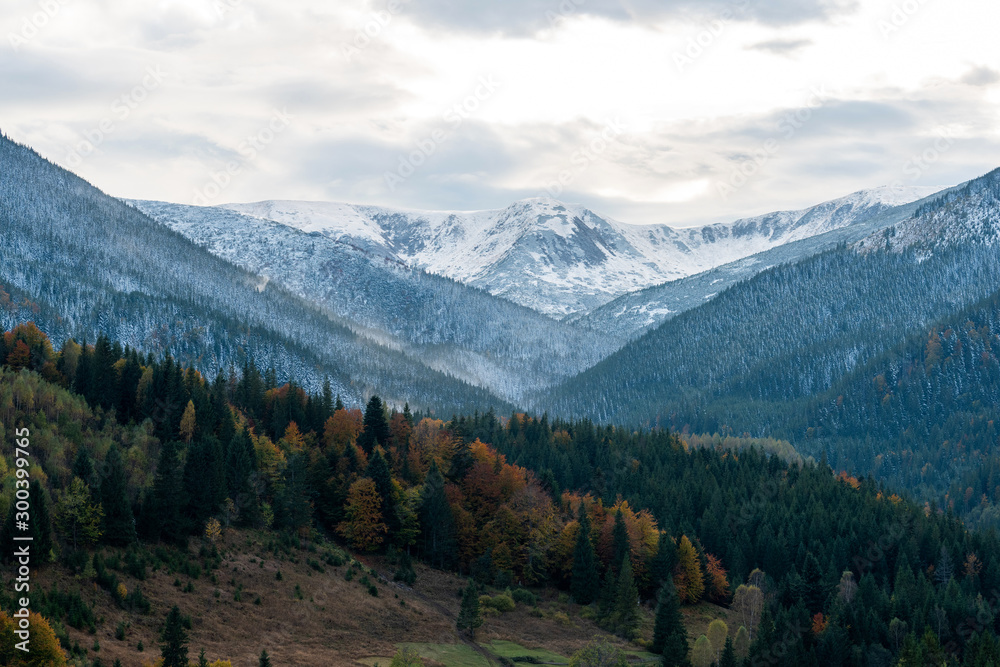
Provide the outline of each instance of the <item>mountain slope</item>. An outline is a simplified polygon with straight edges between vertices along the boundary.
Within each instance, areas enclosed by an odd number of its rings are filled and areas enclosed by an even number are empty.
[[[734,285],[774,266],[796,262],[844,244],[854,243],[878,231],[910,219],[920,206],[935,200],[938,192],[924,199],[883,209],[877,212],[878,207],[868,209],[866,214],[853,218],[849,224],[786,243],[691,276],[623,295],[587,313],[567,318],[574,323],[596,331],[612,332],[625,339],[636,336],[687,310],[697,307]],[[839,219],[846,219],[842,208]],[[915,189],[907,192],[915,193],[921,190]]]
[[[261,368],[275,367],[281,378],[291,377],[316,388],[328,374],[336,391],[354,403],[376,389],[391,401],[401,396],[419,396],[427,406],[447,410],[505,404],[491,394],[421,365],[390,349],[358,338],[352,331],[331,321],[327,314],[276,285],[265,285],[258,277],[216,257],[129,206],[98,191],[83,180],[42,159],[37,154],[0,136],[0,283],[13,298],[0,313],[4,326],[32,318],[59,342],[68,337],[95,339],[99,331],[141,350],[158,353],[167,349],[181,360],[210,373],[252,360]]]
[[[796,264],[773,268],[731,288],[708,303],[675,317],[554,391],[536,397],[537,404],[560,414],[591,415],[605,421],[634,424],[665,422],[707,433],[730,427],[764,436],[785,417],[768,411],[767,405],[822,393],[846,373],[871,360],[933,322],[990,295],[1000,287],[1000,248],[995,244],[963,242],[939,247],[932,253],[915,247],[892,252],[864,252],[843,246]],[[951,207],[964,206],[978,218],[994,219],[998,210],[995,202],[982,194],[995,186],[995,175],[946,195]],[[919,225],[938,213],[924,208],[910,224]]]
[[[319,306],[357,335],[397,349],[415,361],[489,389],[509,399],[518,400],[526,391],[548,386],[588,368],[616,349],[606,336],[555,321],[536,312],[446,278],[416,270],[385,254],[378,255],[350,244],[348,237],[332,238],[304,225],[297,228],[219,208],[177,205],[160,202],[134,202],[142,211],[220,257],[261,277],[261,281],[273,281]]]
[[[854,194],[804,210],[779,212],[722,224],[676,229],[663,225],[629,225],[599,215],[583,207],[547,199],[527,199],[500,210],[461,212],[423,212],[319,202],[272,201],[224,205],[224,208],[344,241],[381,257],[390,258],[479,288],[556,318],[588,312],[625,293],[689,276],[772,248],[834,230],[859,224],[892,208],[930,195],[931,188],[881,188]]]

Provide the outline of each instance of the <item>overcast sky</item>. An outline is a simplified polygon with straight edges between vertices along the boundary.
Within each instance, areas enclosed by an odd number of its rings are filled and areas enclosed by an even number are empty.
[[[267,199],[314,199],[438,209],[493,209],[530,196],[554,196],[626,222],[682,226],[810,205],[871,186],[952,185],[1000,166],[1000,4],[992,0],[464,0],[334,0],[5,0],[0,6],[0,130],[116,196],[209,204]]]

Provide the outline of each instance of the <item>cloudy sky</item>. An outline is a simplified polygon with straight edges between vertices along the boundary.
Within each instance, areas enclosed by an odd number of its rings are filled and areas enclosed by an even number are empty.
[[[809,205],[875,185],[951,185],[1000,167],[1000,52],[996,39],[1000,4],[992,0],[393,0],[6,0],[0,7],[0,130],[116,196],[208,204],[278,198],[328,200],[435,209],[493,209],[526,197],[555,196],[627,222],[684,225]]]

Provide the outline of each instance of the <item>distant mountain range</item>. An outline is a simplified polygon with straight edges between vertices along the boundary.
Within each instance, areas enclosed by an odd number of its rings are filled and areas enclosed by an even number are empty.
[[[929,196],[941,188],[914,187],[896,188],[884,187],[857,193],[803,210],[777,212],[727,223],[677,229],[664,225],[631,225],[615,221],[581,206],[548,199],[530,199],[516,202],[504,209],[463,212],[411,211],[323,202],[271,201],[220,206],[258,219],[272,221],[349,244],[375,255],[473,286],[555,318],[581,316],[625,294],[703,272],[773,248],[865,222],[890,209]]]

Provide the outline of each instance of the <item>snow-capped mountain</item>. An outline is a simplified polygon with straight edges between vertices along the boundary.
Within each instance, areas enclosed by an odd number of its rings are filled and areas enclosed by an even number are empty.
[[[871,235],[857,243],[856,248],[859,252],[870,252],[878,250],[898,251],[914,247],[930,252],[935,248],[970,243],[997,244],[1000,240],[1000,168],[959,187],[932,199],[917,209],[911,217],[882,231]]]
[[[498,210],[470,211],[418,211],[322,202],[276,201],[224,205],[220,207],[342,241],[365,251],[468,284],[556,318],[586,313],[626,293],[697,274],[775,247],[862,222],[893,207],[914,201],[936,192],[938,188],[883,188],[858,192],[805,210],[776,212],[732,222],[678,229],[663,225],[631,225],[603,217],[582,206],[546,199],[527,199]]]

